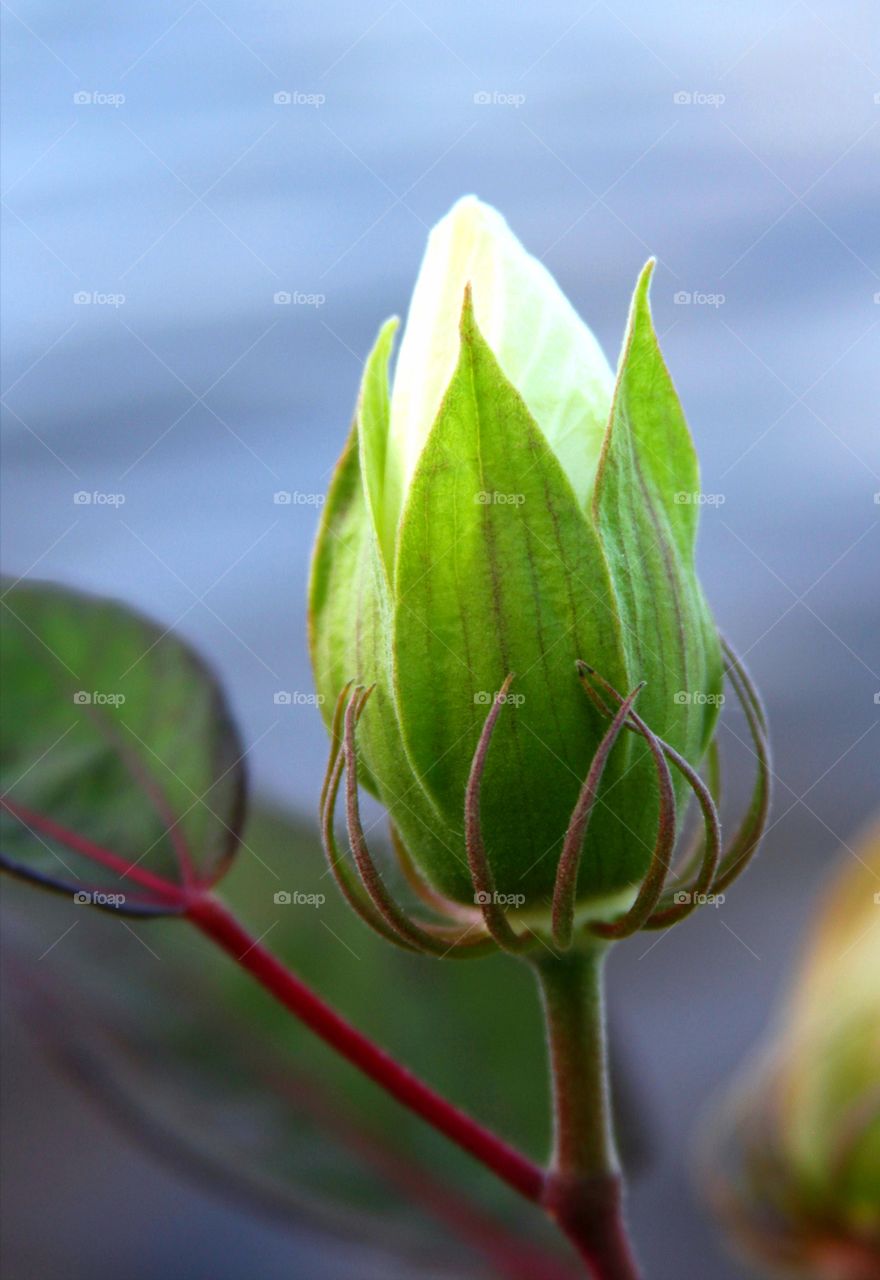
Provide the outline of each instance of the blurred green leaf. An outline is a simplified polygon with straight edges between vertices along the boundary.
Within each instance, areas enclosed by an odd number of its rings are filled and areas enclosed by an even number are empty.
[[[20,874],[67,890],[126,896],[125,910],[153,910],[171,901],[158,882],[210,884],[218,879],[236,850],[244,805],[242,749],[219,686],[199,658],[180,639],[115,602],[89,597],[54,585],[17,583],[7,587],[2,600],[2,682],[5,702],[0,754],[3,799],[1,843],[6,865]]]

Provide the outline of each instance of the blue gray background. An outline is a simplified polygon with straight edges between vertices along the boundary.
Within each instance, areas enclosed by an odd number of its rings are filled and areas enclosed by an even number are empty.
[[[876,800],[880,687],[878,640],[878,407],[880,64],[875,13],[870,2],[554,3],[531,6],[409,0],[313,5],[212,0],[83,4],[3,3],[5,75],[5,321],[3,522],[6,572],[54,579],[127,599],[192,639],[221,672],[244,730],[255,786],[304,812],[313,811],[326,744],[314,707],[275,705],[275,691],[311,692],[304,633],[306,570],[321,495],[346,432],[365,354],[383,318],[405,310],[429,226],[466,190],[499,206],[528,248],[542,256],[615,360],[635,274],[651,252],[660,259],[653,292],[657,324],[696,438],[703,466],[702,572],[719,622],[753,667],[771,709],[778,771],[773,825],[760,864],[724,906],[649,944],[633,940],[611,962],[620,1038],[656,1117],[655,1162],[632,1192],[633,1223],[654,1280],[737,1277],[688,1175],[688,1142],[701,1108],[762,1034],[826,867],[845,858]],[[132,1256],[116,1260],[121,1274],[160,1275],[173,1255],[176,1275],[245,1275],[289,1275],[289,1239],[205,1198],[89,1120],[87,1157],[65,1092],[44,1083],[50,1101],[17,1102],[8,1123],[18,1152],[39,1125],[65,1152],[51,1168],[22,1159],[11,1226],[9,1277],[93,1275],[105,1246],[100,1222],[123,1214]],[[348,1276],[344,1259],[313,1259],[300,1274]],[[723,737],[743,775],[748,762],[735,718]],[[74,502],[78,493],[123,496],[123,504]],[[47,1224],[34,1198],[58,1205]]]

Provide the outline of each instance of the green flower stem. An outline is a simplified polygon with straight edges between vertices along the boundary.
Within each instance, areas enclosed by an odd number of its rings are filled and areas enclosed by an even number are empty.
[[[546,953],[533,960],[544,1004],[551,1066],[554,1119],[554,1147],[542,1204],[580,1252],[595,1280],[638,1280],[639,1273],[626,1234],[622,1214],[622,1183],[612,1127],[605,1039],[602,974],[606,945],[598,944],[589,950],[566,954]]]

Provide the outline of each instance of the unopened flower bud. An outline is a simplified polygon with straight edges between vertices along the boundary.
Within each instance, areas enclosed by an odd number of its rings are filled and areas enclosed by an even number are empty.
[[[464,800],[478,739],[510,674],[482,774],[480,823],[496,892],[525,899],[524,912],[543,912],[551,899],[564,836],[583,781],[609,720],[578,687],[578,660],[626,694],[644,680],[637,707],[642,719],[693,767],[702,761],[718,715],[722,674],[721,647],[694,569],[698,501],[681,502],[680,494],[699,495],[698,465],[681,407],[657,345],[648,302],[651,262],[637,283],[616,381],[597,342],[542,264],[526,252],[497,212],[469,196],[456,204],[430,235],[390,388],[388,368],[397,321],[386,323],[365,368],[354,427],[331,486],[315,556],[311,590],[311,637],[316,680],[329,720],[339,692],[352,680],[376,687],[357,729],[360,780],[382,801],[417,867],[435,889],[463,904],[474,904],[474,886],[464,848]],[[631,903],[651,861],[659,810],[658,776],[645,738],[625,732],[609,758],[586,837],[577,880],[578,911],[605,917]]]

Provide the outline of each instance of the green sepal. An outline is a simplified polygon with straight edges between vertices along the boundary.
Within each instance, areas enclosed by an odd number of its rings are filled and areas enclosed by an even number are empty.
[[[384,460],[388,429],[388,365],[397,320],[385,323],[365,366],[356,418],[330,484],[315,544],[309,587],[309,637],[313,668],[325,721],[329,729],[338,695],[350,680],[377,687],[358,731],[358,770],[360,782],[392,812],[404,807],[422,832],[429,832],[436,819],[432,808],[414,778],[401,741],[391,689],[391,648],[392,614],[388,571],[379,540]]]
[[[697,578],[694,557],[700,495],[698,462],[681,404],[661,353],[651,318],[648,294],[654,263],[651,259],[637,281],[592,503],[592,515],[610,563],[631,677],[648,681],[639,701],[639,712],[653,730],[694,763],[699,763],[711,737],[719,711],[723,669],[719,638]]]
[[[596,534],[579,508],[567,477],[522,400],[477,329],[468,296],[462,314],[460,359],[406,498],[398,544],[394,585],[396,702],[406,750],[443,821],[447,845],[462,840],[463,799],[473,752],[493,695],[510,672],[517,674],[495,731],[483,784],[483,830],[499,893],[525,895],[524,910],[544,909],[552,893],[561,843],[578,791],[605,726],[577,684],[575,661],[584,658],[621,689],[628,684],[626,657],[607,566]],[[644,872],[652,843],[633,842],[616,809],[600,802],[582,862],[581,895],[600,897],[635,884]],[[437,856],[403,814],[393,813],[420,865],[444,891],[465,901],[474,898],[464,857]],[[625,772],[632,745],[628,735],[613,758],[602,793],[610,796]]]

